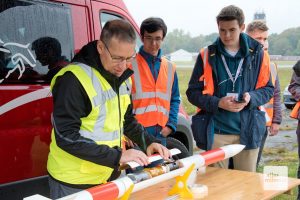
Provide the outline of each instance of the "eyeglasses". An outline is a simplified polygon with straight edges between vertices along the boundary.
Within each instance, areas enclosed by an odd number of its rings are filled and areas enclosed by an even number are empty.
[[[144,40],[148,41],[152,43],[153,42],[160,44],[162,42],[163,38],[159,37],[156,37],[154,38],[150,36],[144,36]]]
[[[109,54],[111,58],[113,63],[123,63],[121,62],[126,61],[126,63],[130,63],[136,56],[136,53],[134,53],[134,55],[130,57],[124,58],[126,57],[114,56],[112,55],[108,48],[108,47],[105,42],[102,41]]]

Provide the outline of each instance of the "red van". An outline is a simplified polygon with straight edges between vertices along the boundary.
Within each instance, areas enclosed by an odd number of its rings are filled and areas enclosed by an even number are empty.
[[[119,18],[125,19],[131,23],[139,34],[138,27],[132,18],[122,0],[59,0],[55,1],[33,0],[5,0],[0,2],[0,126],[0,199],[20,199],[38,193],[45,196],[49,194],[46,165],[49,148],[51,128],[52,97],[49,87],[52,72],[68,64],[73,56],[82,46],[91,41],[99,38],[101,29],[108,20]],[[186,147],[184,157],[191,154],[193,141],[189,121],[183,110],[179,114],[178,132],[170,136],[168,142],[169,148],[176,147],[180,140]],[[137,43],[137,50],[141,43],[140,39]]]

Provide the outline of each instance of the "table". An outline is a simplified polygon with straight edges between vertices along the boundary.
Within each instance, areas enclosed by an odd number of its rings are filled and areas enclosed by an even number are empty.
[[[219,168],[207,167],[205,174],[200,174],[197,176],[196,183],[203,184],[208,187],[208,196],[202,199],[205,200],[261,200],[270,199],[285,192],[276,190],[273,191],[269,190],[264,190],[263,185],[263,174],[259,173],[248,172],[235,170],[223,169]],[[172,187],[175,183],[175,178],[150,187],[146,189],[131,194],[130,199],[133,200],[144,200],[149,199],[153,200],[168,199],[179,199],[177,198],[171,198],[168,196],[168,192]],[[288,189],[287,191],[295,187],[300,184],[300,179],[292,178],[288,178]]]

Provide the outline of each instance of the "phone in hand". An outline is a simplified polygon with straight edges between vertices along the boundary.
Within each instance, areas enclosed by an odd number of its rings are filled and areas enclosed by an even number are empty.
[[[235,99],[235,102],[240,103],[244,103],[247,102],[243,99]]]
[[[238,95],[234,100],[235,102],[240,103],[245,103],[246,102],[243,97],[242,95]]]

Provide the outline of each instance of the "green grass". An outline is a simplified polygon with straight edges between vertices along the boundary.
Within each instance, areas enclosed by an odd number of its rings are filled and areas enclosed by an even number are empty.
[[[280,83],[281,93],[282,95],[284,90],[284,89],[290,82],[293,71],[292,68],[278,68],[278,75]]]
[[[297,62],[295,61],[280,61],[282,60],[276,61],[274,59],[274,63],[275,62],[279,65],[285,66],[283,65],[293,65]]]
[[[184,108],[189,115],[194,114],[195,112],[195,107],[188,102],[187,98],[185,93],[188,86],[188,83],[192,73],[193,68],[180,68],[180,63],[176,63],[179,67],[177,68],[177,72],[179,81],[179,85],[180,93],[181,95]],[[278,74],[280,82],[281,94],[282,96],[284,88],[289,84],[292,74],[293,71],[292,68],[282,68],[278,67]],[[283,65],[287,63],[293,64],[296,62],[288,61],[277,61],[278,66],[282,66]],[[184,66],[185,65],[194,66],[194,63],[190,62],[185,62]]]
[[[263,173],[263,167],[266,166],[287,166],[288,168],[288,177],[297,178],[298,162],[298,157],[297,152],[290,151],[284,148],[264,148],[263,153],[264,157],[270,157],[273,159],[269,161],[264,163],[264,165],[260,165],[257,171],[257,172],[262,173]],[[282,194],[272,199],[274,200],[296,200],[297,198],[297,187],[296,187],[292,190],[291,194]]]

